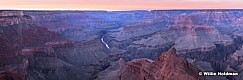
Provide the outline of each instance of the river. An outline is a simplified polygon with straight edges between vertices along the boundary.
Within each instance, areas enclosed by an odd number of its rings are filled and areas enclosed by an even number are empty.
[[[104,41],[104,37],[103,39],[104,35],[101,39],[102,43],[106,45],[105,46],[109,49],[109,45],[105,42]]]

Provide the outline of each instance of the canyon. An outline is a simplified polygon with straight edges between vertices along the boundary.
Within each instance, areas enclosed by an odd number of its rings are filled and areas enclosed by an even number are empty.
[[[148,11],[144,10],[124,11],[54,11],[22,10],[0,10],[0,80],[239,80],[243,79],[243,25],[243,10],[238,9],[220,10],[154,10]],[[240,75],[234,76],[201,76],[198,73],[203,71],[216,72],[236,72]]]

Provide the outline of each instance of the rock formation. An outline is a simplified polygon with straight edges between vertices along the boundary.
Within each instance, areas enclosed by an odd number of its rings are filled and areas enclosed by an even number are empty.
[[[103,71],[98,74],[98,78],[95,80],[204,80],[206,79],[202,76],[199,76],[198,74],[199,70],[194,66],[192,64],[188,63],[186,59],[178,56],[176,53],[176,49],[174,48],[173,48],[168,51],[163,53],[158,60],[154,61],[153,61],[149,59],[137,59],[130,61],[126,63],[121,59],[115,63],[110,67]]]

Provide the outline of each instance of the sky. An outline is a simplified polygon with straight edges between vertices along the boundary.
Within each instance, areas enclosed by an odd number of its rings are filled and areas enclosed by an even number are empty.
[[[0,9],[4,9],[25,10],[106,10],[110,11],[123,10],[159,10],[178,9],[243,9],[243,0],[0,0]]]

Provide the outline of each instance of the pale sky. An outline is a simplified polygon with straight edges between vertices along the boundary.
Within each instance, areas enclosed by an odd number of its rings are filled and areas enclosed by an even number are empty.
[[[0,0],[0,9],[8,9],[27,10],[151,10],[170,9],[243,9],[243,0]]]

